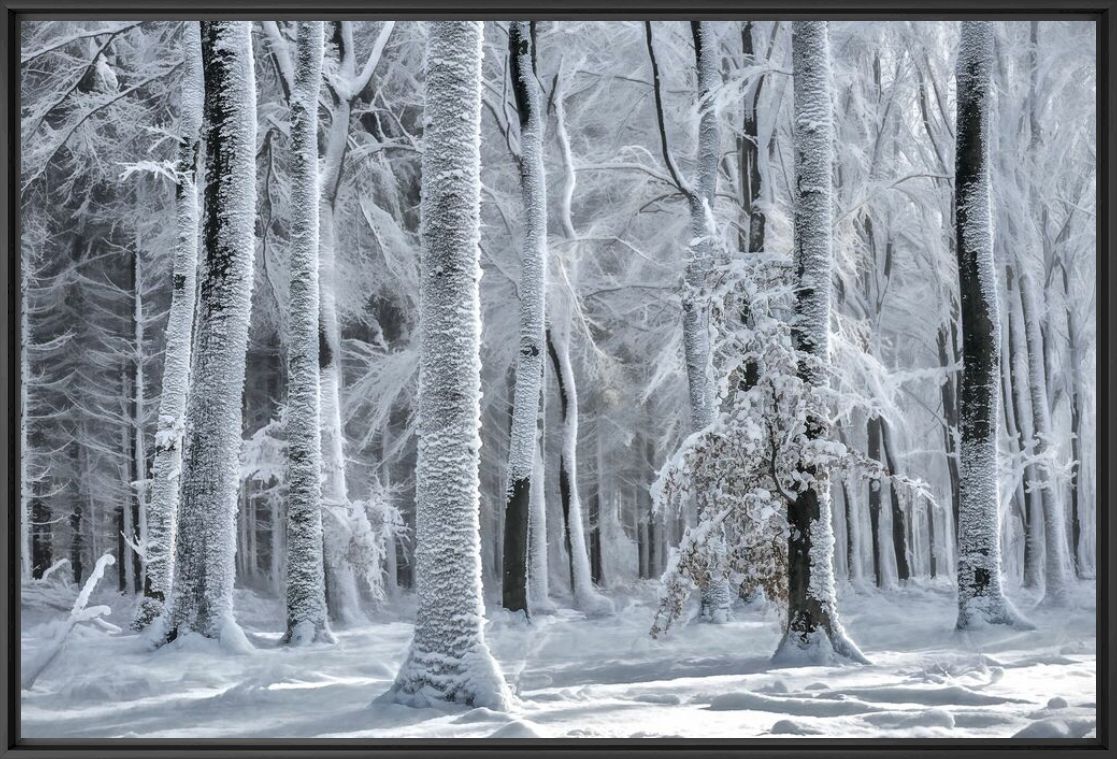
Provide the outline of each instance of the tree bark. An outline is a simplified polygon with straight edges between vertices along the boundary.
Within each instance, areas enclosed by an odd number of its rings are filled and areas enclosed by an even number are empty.
[[[291,205],[292,241],[290,259],[287,422],[288,483],[286,600],[287,628],[283,642],[295,645],[334,641],[327,622],[322,524],[322,470],[319,392],[318,171],[317,123],[323,49],[323,22],[297,22],[296,56],[291,99],[292,192]]]
[[[1043,343],[1040,324],[1041,316],[1036,301],[1034,286],[1029,276],[1022,275],[1019,282],[1024,323],[1028,347],[1029,384],[1032,404],[1033,428],[1035,435],[1034,454],[1039,461],[1036,468],[1040,479],[1031,485],[1040,490],[1044,525],[1044,605],[1063,606],[1069,602],[1068,593],[1069,579],[1065,517],[1053,480],[1052,466],[1047,459],[1051,454],[1050,443],[1053,433],[1046,389]]]
[[[511,694],[485,642],[479,529],[480,393],[480,145],[483,22],[428,22],[425,93],[425,122],[422,173],[418,418],[419,434],[416,486],[415,560],[418,604],[413,639],[406,659],[386,699],[420,707],[443,700],[504,711],[511,704]]]
[[[955,232],[958,263],[963,364],[960,392],[961,427],[960,458],[960,501],[958,531],[958,629],[966,629],[977,623],[1017,624],[1022,621],[1004,596],[1001,583],[996,444],[999,371],[999,328],[993,255],[990,187],[989,136],[993,34],[991,21],[963,21],[956,73],[957,87]]]
[[[520,172],[525,221],[525,234],[521,254],[519,351],[517,357],[511,437],[509,452],[507,497],[505,509],[502,599],[504,607],[512,611],[529,611],[528,586],[528,560],[531,489],[541,397],[545,342],[545,322],[547,203],[543,156],[543,127],[539,88],[534,63],[536,55],[532,22],[512,22],[509,29],[510,74],[520,121],[521,143]]]
[[[161,615],[171,587],[182,468],[182,448],[191,359],[191,342],[194,326],[198,245],[198,201],[197,176],[202,147],[201,138],[204,98],[200,28],[198,22],[186,21],[183,28],[183,53],[184,71],[181,86],[180,140],[176,165],[177,183],[175,189],[176,237],[172,276],[172,295],[165,336],[163,376],[155,439],[151,492],[147,507],[147,562],[144,591],[134,624],[137,629],[144,629]]]
[[[181,504],[168,639],[192,631],[238,646],[247,644],[233,617],[236,523],[243,390],[253,275],[255,203],[256,98],[250,22],[201,22],[201,43],[205,89],[204,113],[207,126],[204,244],[205,257],[192,358],[192,390],[188,399]]]
[[[795,21],[792,34],[794,90],[793,122],[794,130],[796,198],[794,216],[797,280],[792,338],[800,357],[799,375],[803,381],[817,387],[828,382],[823,367],[828,358],[832,253],[832,196],[833,130],[828,33],[826,21]],[[788,506],[789,537],[788,542],[789,594],[787,626],[774,658],[790,662],[821,662],[839,657],[859,662],[867,661],[839,623],[833,575],[833,542],[827,473],[812,467],[803,467],[801,474],[813,480],[813,484],[801,490]],[[827,421],[810,414],[806,421],[806,435],[817,439],[826,433]]]

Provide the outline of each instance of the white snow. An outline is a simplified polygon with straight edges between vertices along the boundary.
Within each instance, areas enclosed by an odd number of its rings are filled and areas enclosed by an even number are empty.
[[[373,700],[387,689],[404,656],[411,633],[409,599],[385,610],[377,623],[338,632],[338,645],[293,649],[278,644],[284,629],[283,602],[238,590],[237,613],[254,650],[252,655],[228,655],[218,642],[192,634],[152,653],[135,634],[111,636],[83,625],[75,628],[69,643],[22,698],[22,735],[31,738],[149,737],[377,737],[760,737],[1084,737],[1096,724],[1096,654],[1093,584],[1075,585],[1069,609],[1031,609],[1038,596],[1015,594],[1012,599],[1038,624],[1031,632],[996,625],[981,631],[955,632],[955,593],[945,585],[913,585],[890,593],[842,591],[843,622],[874,663],[867,666],[810,666],[774,669],[771,660],[780,632],[774,612],[737,608],[728,625],[683,627],[656,641],[647,635],[656,597],[653,583],[624,589],[638,599],[616,616],[597,620],[566,608],[531,622],[497,610],[486,624],[486,638],[516,697],[509,712],[444,703],[420,709]],[[24,607],[23,661],[35,656],[57,611]],[[118,595],[102,588],[94,599],[113,606],[112,620],[126,623],[132,613]]]

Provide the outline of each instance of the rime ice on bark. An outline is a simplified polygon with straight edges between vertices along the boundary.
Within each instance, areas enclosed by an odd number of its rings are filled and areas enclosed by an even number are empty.
[[[201,22],[201,44],[205,85],[206,171],[204,239],[205,251],[187,409],[181,503],[171,607],[166,610],[168,638],[192,631],[236,646],[244,639],[232,616],[242,402],[253,271],[255,204],[256,99],[250,22]]]
[[[291,210],[292,240],[290,259],[287,431],[288,474],[287,568],[286,579],[287,630],[284,640],[296,645],[317,641],[333,642],[327,623],[323,562],[321,449],[318,363],[318,316],[319,312],[318,253],[318,171],[317,120],[323,46],[323,22],[298,22],[294,76],[291,97],[291,147],[293,155]]]
[[[416,476],[416,532],[415,565],[418,600],[414,636],[406,659],[385,699],[422,707],[439,700],[506,710],[513,698],[484,640],[479,521],[480,332],[479,287],[480,133],[482,22],[429,22],[426,61],[424,149],[422,161],[420,363],[418,412],[419,436]]]
[[[545,305],[547,242],[547,202],[543,158],[543,128],[539,88],[535,73],[532,35],[529,22],[512,22],[509,31],[510,72],[520,119],[522,153],[520,167],[525,229],[521,260],[521,276],[519,284],[520,314],[520,334],[516,368],[509,460],[504,545],[502,601],[505,608],[515,611],[528,609],[527,579],[531,489],[541,397],[545,341]]]
[[[833,131],[827,22],[798,21],[793,24],[792,41],[794,84],[794,130],[796,197],[794,224],[798,282],[795,297],[795,312],[792,328],[795,347],[801,354],[799,372],[801,380],[817,387],[827,384],[825,365],[828,360],[832,250],[832,197]],[[865,658],[844,631],[838,618],[833,572],[834,537],[832,533],[829,488],[825,472],[812,468],[804,473],[814,478],[814,484],[800,491],[788,508],[789,611],[787,629],[774,657],[779,662],[823,662],[839,657],[865,663]],[[807,439],[822,438],[827,421],[809,413],[805,421]]]
[[[151,493],[147,505],[146,571],[144,593],[134,624],[137,629],[145,628],[161,615],[171,587],[181,478],[184,419],[190,376],[191,348],[196,290],[198,231],[197,165],[200,151],[204,98],[200,28],[198,22],[188,21],[183,24],[183,77],[181,87],[182,106],[176,174],[176,234],[171,303],[165,335],[164,367],[153,462]],[[155,639],[161,637],[163,631],[153,631]]]
[[[961,24],[961,38],[956,71],[957,93],[955,208],[963,366],[960,388],[960,496],[958,534],[958,628],[963,629],[982,623],[1018,624],[1022,621],[1004,596],[1001,588],[996,435],[999,400],[999,325],[994,267],[990,197],[989,126],[993,49],[992,22],[966,21]]]
[[[1020,292],[1023,310],[1027,347],[1029,382],[1035,439],[1034,454],[1039,461],[1040,482],[1032,485],[1040,488],[1044,525],[1045,579],[1043,604],[1048,605],[1062,605],[1068,602],[1068,571],[1071,563],[1068,556],[1065,517],[1052,477],[1049,446],[1053,433],[1044,372],[1044,357],[1039,310],[1036,300],[1033,281],[1026,275],[1020,278]]]

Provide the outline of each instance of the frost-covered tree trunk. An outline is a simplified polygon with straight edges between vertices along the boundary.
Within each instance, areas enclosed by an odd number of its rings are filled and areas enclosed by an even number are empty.
[[[168,632],[169,639],[190,631],[221,640],[234,648],[247,645],[233,615],[237,502],[243,390],[253,274],[255,203],[256,97],[250,22],[217,21],[201,23],[201,43],[205,89],[206,157],[203,236],[205,255],[200,291],[187,412],[180,516]]]
[[[712,92],[720,77],[717,51],[714,47],[712,28],[708,22],[692,22],[692,32],[695,48],[698,108],[699,113],[696,186],[686,193],[690,214],[690,242],[685,275],[684,316],[684,348],[689,389],[692,430],[697,431],[709,425],[713,420],[715,395],[710,364],[709,314],[704,294],[709,270],[712,265],[715,236],[712,214],[717,192],[717,169],[720,156],[720,144],[717,112]]]
[[[482,22],[429,22],[428,27],[422,169],[421,252],[419,342],[418,457],[416,473],[415,567],[418,597],[414,635],[405,662],[385,698],[417,707],[444,700],[503,710],[511,704],[511,694],[484,640],[479,521],[480,334],[479,260],[481,71],[483,27]]]
[[[955,185],[955,227],[958,264],[963,365],[960,387],[960,495],[958,531],[958,629],[965,629],[980,623],[1015,624],[1022,621],[1003,594],[1000,569],[1000,533],[998,509],[997,442],[999,363],[999,324],[993,254],[989,149],[989,115],[993,94],[991,77],[993,46],[992,22],[963,21],[956,71],[957,95]]]
[[[792,33],[794,92],[793,114],[796,196],[794,227],[798,279],[792,330],[795,347],[801,353],[799,373],[804,381],[819,387],[828,383],[825,365],[828,361],[832,248],[832,201],[833,127],[827,22],[795,21]],[[839,622],[833,574],[833,539],[827,474],[812,467],[802,472],[815,482],[798,492],[794,502],[788,504],[789,541],[788,566],[789,605],[786,631],[775,655],[776,661],[825,661],[841,657],[864,663],[865,659]],[[807,437],[817,438],[824,434],[827,420],[810,416],[805,419]]]
[[[529,555],[528,578],[529,609],[533,612],[540,611],[553,611],[553,606],[549,599],[550,592],[549,575],[545,478],[544,458],[542,444],[545,434],[541,431],[535,458],[532,481],[529,532]]]
[[[958,363],[955,359],[956,353],[954,346],[956,345],[954,319],[949,319],[949,325],[943,324],[938,328],[936,340],[940,366],[946,371],[946,376],[940,386],[940,399],[942,408],[944,448],[950,484],[950,501],[953,529],[956,534],[958,518],[960,474],[958,456],[958,431],[959,427],[956,371],[954,367]]]
[[[747,225],[743,222],[739,234],[739,247],[752,253],[764,250],[766,217],[760,202],[762,189],[761,184],[759,122],[757,108],[764,81],[764,76],[758,76],[755,84],[742,99],[742,131],[739,140],[739,179],[742,207]],[[742,63],[747,66],[761,65],[755,52],[754,31],[754,22],[746,21],[741,24]]]
[[[547,206],[543,156],[543,116],[536,70],[532,22],[511,22],[509,29],[510,75],[518,111],[521,135],[520,175],[524,212],[524,237],[521,255],[519,343],[516,366],[503,541],[502,603],[505,609],[528,612],[528,555],[531,489],[541,397],[545,343],[545,319]]]
[[[695,21],[691,23],[695,52],[698,110],[699,114],[696,188],[689,196],[691,247],[687,268],[687,287],[691,298],[689,306],[684,305],[684,340],[691,394],[692,428],[696,431],[708,426],[714,420],[716,396],[710,365],[709,315],[703,292],[708,271],[714,262],[715,234],[713,215],[717,193],[718,167],[720,159],[720,134],[715,97],[720,81],[719,57],[712,23]],[[728,580],[717,577],[701,590],[700,620],[722,624],[729,620],[732,597]],[[718,555],[724,557],[724,535],[710,539]]]
[[[883,484],[877,481],[871,481],[867,484],[869,492],[870,538],[871,542],[874,577],[876,587],[883,587],[885,583],[881,557],[880,515],[882,490]],[[867,456],[876,461],[882,461],[881,441],[882,433],[881,429],[882,424],[879,416],[873,416],[868,419],[867,426]]]
[[[29,315],[27,263],[24,259],[20,282],[20,476],[21,499],[19,523],[20,527],[20,582],[26,581],[32,577],[32,549],[31,532],[33,493],[29,463],[32,455],[30,429],[30,405],[31,369],[29,350],[32,338]]]
[[[1009,353],[1008,357],[1015,426],[1018,431],[1021,451],[1026,451],[1030,443],[1034,438],[1033,427],[1034,423],[1029,393],[1028,348],[1023,320],[1018,281],[1010,267],[1006,274],[1007,294],[1009,301],[1006,305]],[[1043,552],[1042,519],[1042,502],[1038,489],[1026,487],[1026,483],[1039,481],[1035,464],[1029,462],[1024,467],[1022,484],[1025,539],[1024,552],[1023,585],[1028,588],[1038,588],[1041,582],[1042,572],[1040,561]]]
[[[156,431],[150,497],[147,504],[146,570],[143,597],[133,626],[143,629],[160,617],[171,589],[182,470],[182,448],[186,405],[189,386],[196,289],[198,241],[198,206],[197,173],[201,150],[201,134],[205,88],[203,78],[200,27],[198,22],[188,21],[183,24],[183,74],[180,90],[181,108],[175,190],[176,236],[172,278],[172,294],[166,329],[162,386]]]
[[[355,573],[347,558],[350,535],[348,515],[350,511],[341,409],[340,330],[336,301],[336,202],[350,132],[351,96],[331,88],[327,106],[330,121],[323,133],[319,211],[319,356],[320,412],[323,479],[323,527],[328,609],[331,617],[347,624],[359,621],[359,599]],[[337,77],[343,81],[351,79],[354,73],[353,40],[346,22],[334,22],[334,40],[338,48]]]
[[[1044,604],[1055,606],[1067,604],[1070,560],[1068,556],[1065,517],[1055,484],[1050,459],[1053,430],[1044,375],[1043,341],[1040,322],[1042,318],[1031,278],[1024,274],[1019,281],[1028,352],[1028,373],[1033,419],[1034,441],[1033,455],[1039,460],[1036,468],[1040,478],[1032,483],[1032,488],[1040,488],[1044,527]]]
[[[589,555],[582,516],[582,508],[578,490],[577,447],[579,422],[578,413],[578,398],[574,372],[569,353],[569,335],[566,329],[557,329],[558,325],[547,333],[547,346],[554,368],[563,424],[559,474],[560,496],[563,503],[564,525],[571,570],[571,579],[575,606],[589,615],[609,614],[612,610],[612,602],[594,589]]]
[[[286,580],[287,629],[284,641],[297,645],[318,641],[333,642],[327,622],[323,559],[321,442],[319,396],[318,168],[317,122],[323,48],[323,22],[298,22],[291,105],[292,189],[291,193],[292,239],[290,257],[287,430],[288,475],[287,565]]]
[[[915,550],[915,541],[909,541],[905,524],[907,520],[903,511],[897,486],[890,482],[889,493],[891,509],[891,527],[893,548],[896,565],[897,579],[902,582],[911,578],[912,570],[908,555],[908,549]],[[891,431],[887,421],[881,419],[881,438],[887,471],[894,476],[899,476],[898,466],[891,441]]]

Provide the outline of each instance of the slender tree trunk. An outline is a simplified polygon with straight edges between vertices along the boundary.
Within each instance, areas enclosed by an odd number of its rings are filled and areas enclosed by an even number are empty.
[[[545,321],[547,204],[543,157],[543,115],[535,69],[534,31],[531,22],[513,22],[509,29],[510,74],[519,115],[522,154],[520,162],[521,185],[525,219],[525,235],[521,254],[519,351],[517,357],[511,437],[509,452],[507,498],[505,510],[502,598],[504,608],[528,612],[528,552],[532,477],[541,399],[545,341]]]
[[[910,579],[912,572],[908,557],[908,549],[909,543],[905,527],[906,519],[902,507],[897,487],[889,484],[889,492],[891,509],[892,531],[892,537],[898,580],[904,582]],[[897,463],[891,442],[891,437],[888,423],[881,419],[881,440],[887,468],[890,474],[898,475]]]
[[[956,364],[951,347],[951,338],[947,331],[953,331],[953,323],[949,328],[945,325],[940,325],[937,335],[937,343],[940,366],[952,368],[940,386],[943,421],[943,430],[944,446],[950,484],[950,498],[952,522],[955,531],[957,530],[960,499],[960,475],[957,440],[958,422],[958,406],[955,373],[953,368]]]
[[[797,280],[792,338],[801,355],[799,373],[804,381],[818,387],[828,382],[823,367],[828,358],[832,253],[832,198],[833,130],[828,33],[826,21],[794,21],[792,39],[794,90],[794,128],[796,200],[794,216]],[[788,540],[789,604],[786,631],[774,658],[783,661],[826,661],[839,657],[859,662],[867,661],[843,629],[839,621],[833,575],[833,542],[827,473],[812,467],[804,467],[801,474],[813,480],[788,506],[790,533]],[[810,413],[806,421],[806,434],[813,439],[826,434],[827,421]]]
[[[1026,274],[1019,281],[1024,323],[1028,347],[1029,384],[1031,395],[1034,431],[1035,435],[1034,454],[1039,460],[1037,467],[1039,480],[1032,485],[1040,489],[1044,523],[1044,569],[1045,591],[1043,603],[1052,607],[1068,604],[1068,571],[1070,564],[1067,554],[1066,526],[1062,507],[1053,480],[1052,466],[1046,458],[1051,455],[1050,444],[1053,432],[1048,403],[1044,370],[1044,356],[1040,324],[1041,315],[1037,306],[1033,282]]]
[[[29,317],[28,288],[29,273],[25,270],[21,273],[20,286],[20,344],[22,348],[20,352],[20,446],[19,450],[20,466],[20,514],[19,518],[20,532],[20,582],[31,579],[32,573],[31,526],[31,510],[33,499],[33,488],[29,466],[33,453],[31,449],[30,395],[31,377],[30,352],[32,337]],[[28,268],[28,261],[23,261],[23,268]]]
[[[577,484],[578,397],[573,368],[569,355],[569,335],[564,331],[547,331],[547,345],[554,369],[563,423],[563,444],[560,459],[560,494],[562,498],[567,546],[570,559],[571,580],[575,606],[589,614],[605,614],[612,610],[612,603],[594,590],[589,555],[583,522],[581,505]]]
[[[759,76],[754,86],[742,99],[742,131],[739,140],[739,181],[745,220],[740,231],[738,241],[740,248],[751,253],[763,251],[765,235],[766,218],[760,203],[762,195],[760,165],[760,146],[757,108],[765,77]],[[742,58],[746,65],[759,65],[753,37],[754,22],[746,21],[741,24]]]
[[[1034,439],[1031,400],[1029,396],[1028,349],[1022,313],[1022,305],[1015,275],[1010,266],[1006,273],[1006,286],[1009,302],[1006,308],[1009,339],[1009,371],[1013,401],[1014,423],[1019,435],[1019,445],[1022,453],[1029,456],[1033,454],[1031,446]],[[1020,488],[1023,492],[1024,553],[1023,586],[1027,588],[1039,588],[1042,572],[1040,562],[1043,553],[1042,518],[1042,504],[1038,488],[1031,486],[1040,480],[1034,464],[1029,463],[1024,467],[1022,482]]]
[[[186,418],[185,456],[168,638],[194,631],[236,647],[247,645],[233,615],[238,468],[242,422],[242,401],[253,276],[255,199],[256,101],[250,22],[201,22],[201,43],[205,89],[206,157],[205,220],[203,234],[205,253]]]
[[[963,21],[957,67],[956,184],[955,210],[963,363],[963,373],[960,388],[961,427],[960,462],[960,501],[958,531],[958,629],[966,629],[977,623],[1017,624],[1023,622],[1004,596],[1001,583],[996,440],[999,369],[999,329],[993,255],[990,187],[989,134],[993,32],[991,21]]]
[[[870,531],[872,547],[874,578],[877,587],[884,587],[884,579],[881,556],[880,513],[881,509],[882,484],[877,481],[870,481],[867,485],[869,493]],[[867,457],[882,463],[881,442],[881,421],[879,416],[869,417],[867,428]]]
[[[318,169],[317,122],[323,48],[323,24],[298,21],[294,75],[291,95],[292,193],[292,242],[290,258],[287,431],[288,471],[288,493],[286,598],[287,628],[283,641],[297,646],[317,641],[333,642],[328,626],[325,590],[322,525],[322,468],[319,394]]]
[[[416,573],[418,603],[414,633],[407,658],[386,698],[420,707],[444,700],[503,710],[510,706],[511,694],[484,640],[479,523],[480,334],[479,259],[481,86],[483,23],[442,21],[427,23],[424,150],[422,155],[420,364],[418,414],[419,436],[416,476]]]
[[[708,426],[716,415],[716,393],[710,369],[709,316],[705,292],[705,281],[714,258],[716,228],[713,219],[717,193],[720,141],[719,118],[714,98],[721,79],[715,33],[710,23],[694,21],[691,25],[697,76],[697,96],[699,113],[696,187],[689,197],[691,216],[691,236],[697,243],[688,260],[687,285],[691,300],[689,309],[684,304],[684,342],[687,348],[688,377],[691,384],[692,429],[696,431]],[[722,624],[729,620],[732,595],[727,578],[716,575],[701,591],[700,620]],[[724,563],[726,552],[724,533],[710,539],[719,563]]]

